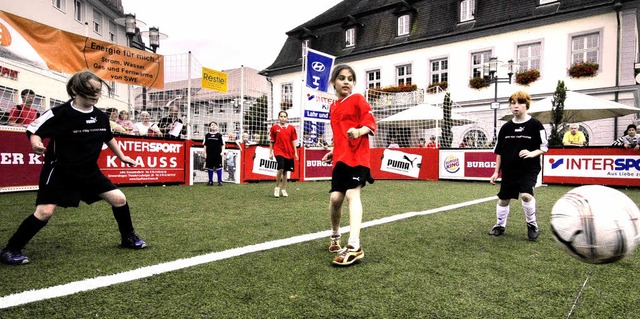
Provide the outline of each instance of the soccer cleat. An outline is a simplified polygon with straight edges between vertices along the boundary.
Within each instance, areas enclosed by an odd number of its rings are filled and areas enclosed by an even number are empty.
[[[489,235],[495,236],[499,236],[503,235],[504,231],[505,231],[505,227],[499,225],[495,225],[491,230],[489,233]]]
[[[278,198],[279,196],[280,198],[280,189],[279,187],[275,187],[274,190],[274,194],[273,192],[274,197]]]
[[[531,240],[535,240],[538,238],[539,234],[539,229],[537,225],[533,223],[527,223],[528,233],[528,238]]]
[[[348,245],[338,252],[338,256],[335,257],[332,262],[334,265],[343,266],[348,266],[352,264],[356,261],[362,259],[364,256],[364,252],[361,245],[356,251],[352,245]]]
[[[143,249],[147,247],[147,246],[146,242],[139,237],[135,232],[132,232],[127,235],[122,237],[121,247],[133,249]]]
[[[341,241],[340,236],[333,236],[333,234],[330,238],[329,252],[336,253],[338,252],[342,249],[341,245]]]
[[[213,182],[211,181],[209,181],[207,185],[208,186],[213,186]]]
[[[7,250],[2,250],[0,254],[0,260],[4,263],[10,265],[22,265],[30,263],[30,260],[20,252],[18,250],[18,252]]]
[[[284,189],[282,189],[281,194],[282,192],[282,197],[288,197],[288,194],[286,190]]]
[[[223,183],[222,182],[218,182],[218,186],[223,186]]]

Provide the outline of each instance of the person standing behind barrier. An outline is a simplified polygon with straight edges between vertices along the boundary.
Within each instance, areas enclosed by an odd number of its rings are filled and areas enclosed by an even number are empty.
[[[58,206],[65,207],[78,207],[80,200],[90,204],[102,199],[110,204],[121,235],[121,247],[135,249],[142,249],[148,246],[134,231],[129,206],[125,196],[101,171],[97,163],[104,143],[119,160],[131,166],[136,166],[136,162],[122,152],[112,134],[108,117],[95,106],[100,96],[103,85],[109,87],[106,83],[90,71],[82,71],[72,75],[66,86],[67,93],[73,99],[47,111],[27,127],[27,135],[35,154],[45,154],[37,192],[35,212],[25,219],[0,253],[0,260],[4,263],[12,265],[22,265],[30,262],[29,258],[22,254],[22,250],[31,239],[46,225]],[[42,144],[45,137],[51,139],[46,147]]]
[[[366,184],[374,182],[370,172],[370,155],[369,136],[376,133],[376,122],[371,110],[371,107],[362,94],[352,93],[356,80],[356,74],[352,68],[347,65],[336,65],[331,74],[330,81],[334,88],[338,98],[330,106],[330,121],[333,134],[334,148],[321,158],[325,163],[333,162],[329,209],[330,213],[332,232],[330,239],[329,251],[339,254],[332,261],[333,265],[347,266],[364,257],[364,253],[360,240],[360,232],[362,221],[363,209],[360,194],[362,189]],[[340,245],[340,223],[342,212],[342,208],[345,196],[349,203],[350,234],[347,244],[343,249]]]
[[[186,127],[178,116],[179,114],[179,110],[178,106],[172,105],[170,107],[168,116],[161,118],[158,124],[158,128],[165,137],[170,138],[179,138],[181,134],[186,134]]]
[[[225,144],[222,135],[218,131],[218,124],[215,122],[210,122],[209,127],[209,132],[205,134],[203,143],[204,147],[205,165],[208,175],[208,186],[213,186],[213,173],[215,170],[217,176],[218,186],[223,186],[222,179],[222,157],[225,150]]]
[[[575,146],[580,147],[585,146],[586,140],[586,138],[583,132],[579,131],[579,125],[575,123],[569,125],[570,130],[564,134],[563,139],[563,145],[566,146]]]
[[[637,134],[636,129],[636,125],[632,124],[631,124],[627,126],[625,137],[624,135],[623,138],[623,144],[624,148],[629,149],[640,150],[640,140]]]
[[[436,136],[432,135],[431,137],[430,135],[430,141],[427,145],[426,147],[429,148],[440,148],[440,144],[438,143],[436,143]]]
[[[288,172],[294,172],[294,157],[296,161],[299,160],[295,142],[298,138],[295,128],[291,125],[287,123],[288,115],[286,111],[280,111],[278,114],[279,123],[274,124],[270,129],[270,159],[276,159],[277,163],[276,185],[274,189],[274,197],[280,197],[281,192],[283,197],[288,197],[288,194],[286,190],[288,174]]]
[[[21,97],[24,104],[13,106],[10,110],[8,121],[8,125],[13,126],[19,126],[26,127],[34,120],[38,117],[38,111],[34,108],[32,106],[36,96],[34,91],[30,89],[25,89],[21,91]]]
[[[527,226],[529,240],[537,240],[539,233],[539,229],[536,218],[536,201],[534,197],[534,188],[537,181],[537,177],[541,170],[540,156],[548,150],[548,141],[546,132],[541,122],[527,114],[531,100],[530,95],[523,91],[517,91],[509,97],[510,109],[514,117],[501,127],[494,150],[496,157],[495,171],[490,178],[491,184],[495,184],[501,169],[502,176],[496,209],[497,222],[488,234],[495,236],[500,236],[504,233],[510,209],[510,200],[520,198]]]
[[[115,108],[107,108],[105,112],[109,118],[110,127],[113,133],[124,134],[126,133],[126,129],[116,122],[118,118],[118,110]]]
[[[143,110],[140,114],[141,121],[135,123],[136,130],[140,136],[161,136],[162,134],[159,129],[155,123],[150,122],[151,117],[149,113]]]
[[[120,125],[125,129],[127,134],[133,135],[137,135],[139,133],[138,132],[134,124],[129,118],[129,113],[125,110],[121,110],[119,113],[118,118],[115,122]]]

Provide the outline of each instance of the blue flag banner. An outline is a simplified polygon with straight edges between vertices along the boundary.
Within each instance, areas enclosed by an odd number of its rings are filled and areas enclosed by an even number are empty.
[[[307,48],[306,69],[306,85],[311,88],[317,90],[324,92],[328,92],[330,74],[335,57],[324,53]]]

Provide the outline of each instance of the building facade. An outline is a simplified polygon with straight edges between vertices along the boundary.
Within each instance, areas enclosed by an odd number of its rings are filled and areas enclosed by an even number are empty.
[[[567,89],[636,107],[640,105],[636,65],[639,61],[639,1],[579,0],[528,0],[515,2],[506,0],[446,0],[434,1],[344,0],[334,7],[290,31],[280,53],[271,66],[261,72],[271,78],[274,85],[273,101],[274,109],[292,96],[299,96],[302,89],[302,45],[335,56],[337,63],[348,63],[358,72],[355,92],[366,94],[368,89],[412,84],[427,93],[429,87],[444,83],[453,100],[477,120],[476,125],[469,125],[454,132],[454,141],[463,141],[468,134],[482,134],[487,140],[493,136],[494,116],[499,118],[508,113],[508,96],[518,89],[528,91],[536,101],[553,94],[559,81],[564,81]],[[514,61],[514,74],[536,69],[540,77],[526,85],[517,83],[515,74],[511,83],[501,83],[479,88],[472,87],[472,79],[482,77],[482,70],[493,56],[505,64],[510,60]],[[628,116],[580,123],[581,127],[590,137],[591,145],[610,145],[628,124],[638,120],[638,113]],[[597,64],[598,68],[592,77],[573,77],[568,71],[574,64],[584,62]],[[494,85],[498,85],[497,96],[500,107],[495,113],[490,106],[496,95]],[[506,77],[508,70],[498,69],[498,77]],[[294,109],[301,100],[293,98]]]

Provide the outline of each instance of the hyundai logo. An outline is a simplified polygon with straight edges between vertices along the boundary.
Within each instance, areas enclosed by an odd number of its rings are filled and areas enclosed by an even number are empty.
[[[312,69],[316,71],[317,72],[321,72],[325,71],[325,65],[321,62],[317,61],[313,61],[311,65]]]

